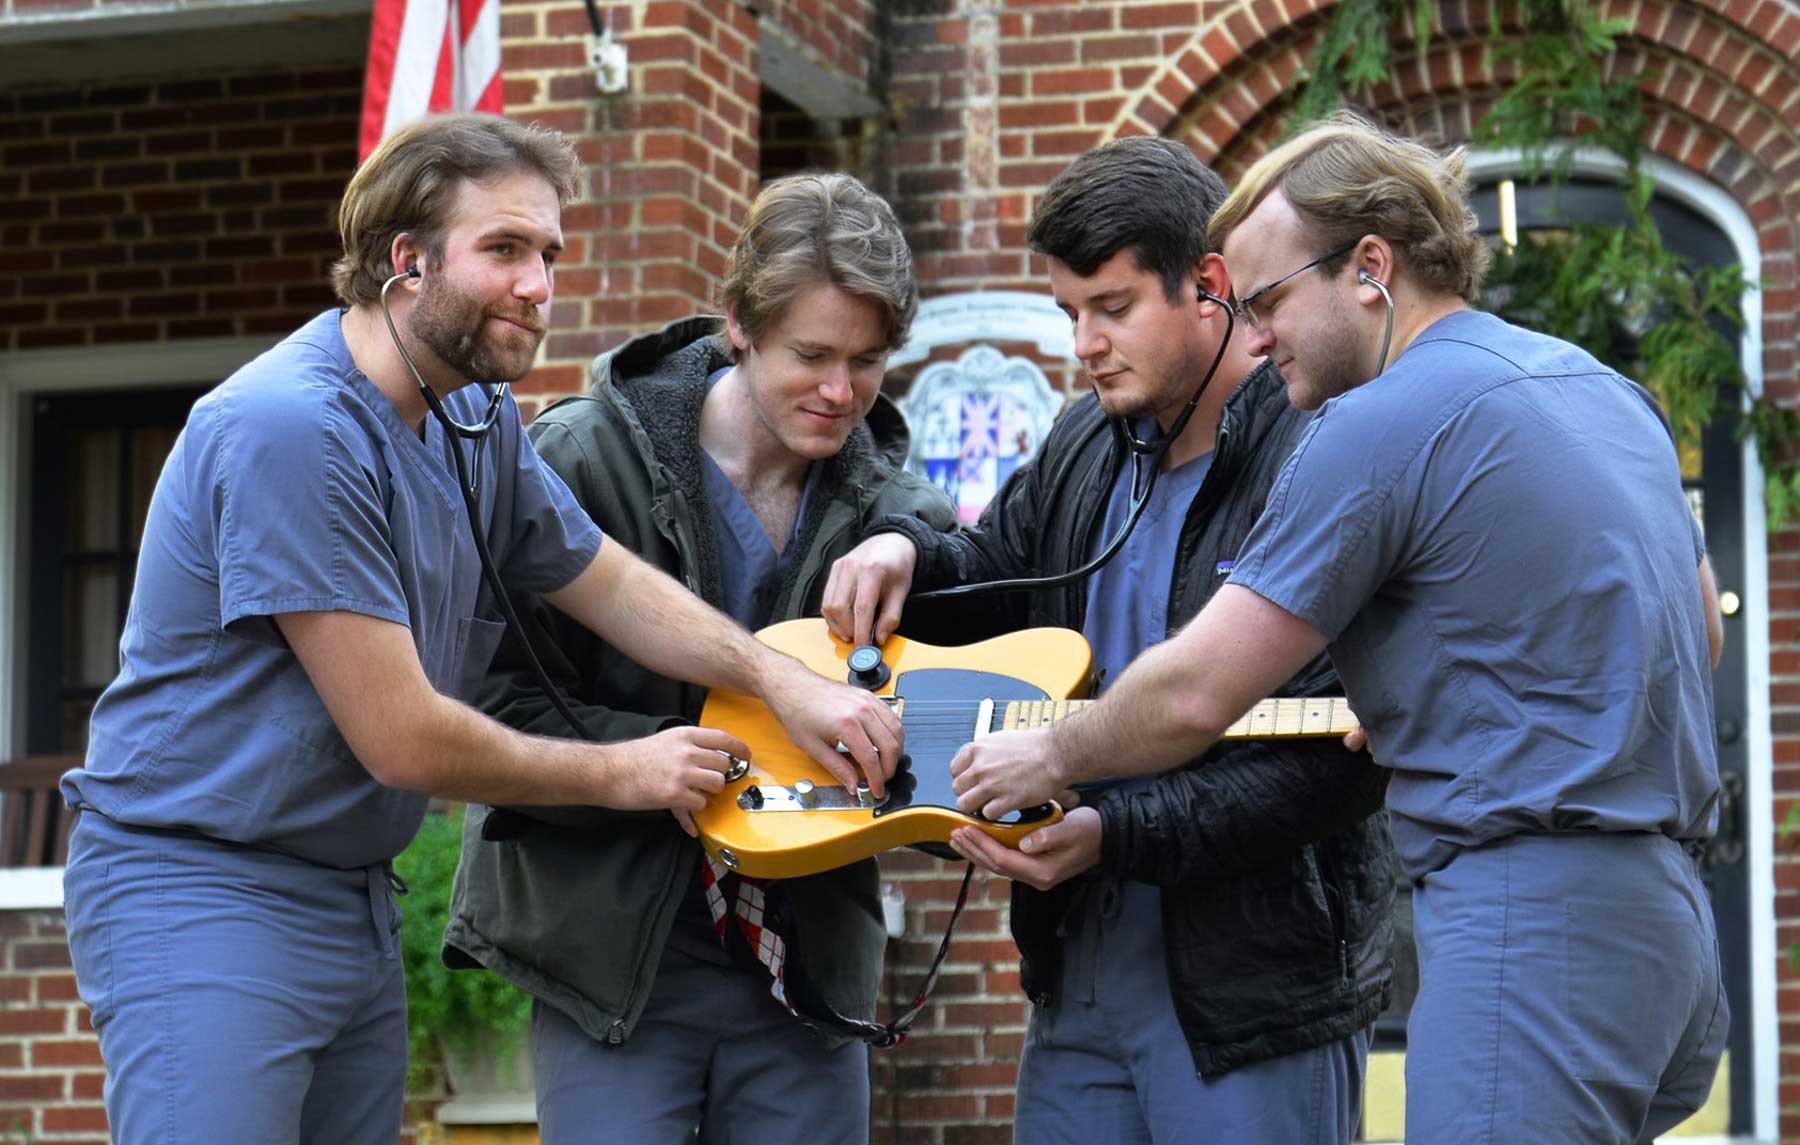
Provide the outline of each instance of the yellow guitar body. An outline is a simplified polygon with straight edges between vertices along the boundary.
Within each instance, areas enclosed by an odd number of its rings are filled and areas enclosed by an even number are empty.
[[[1051,803],[1026,821],[992,823],[958,812],[949,785],[948,763],[958,749],[986,729],[1020,725],[998,714],[1008,701],[1039,700],[1059,701],[1087,694],[1092,654],[1081,634],[1065,629],[1030,629],[968,646],[941,648],[893,636],[880,651],[891,675],[875,694],[893,697],[906,732],[907,761],[884,806],[861,805],[826,771],[793,745],[764,703],[743,694],[714,690],[703,708],[700,723],[735,733],[752,749],[747,773],[731,782],[693,817],[706,849],[728,867],[756,877],[789,878],[832,869],[889,849],[918,844],[946,845],[953,828],[973,825],[1014,848],[1024,835],[1061,818],[1061,810]],[[832,679],[848,680],[851,646],[834,640],[822,619],[797,619],[763,629],[758,638]]]

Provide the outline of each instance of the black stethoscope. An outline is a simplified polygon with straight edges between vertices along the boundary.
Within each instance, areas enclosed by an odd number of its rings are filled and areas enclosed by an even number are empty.
[[[471,426],[452,419],[432,388],[426,383],[398,333],[388,305],[388,290],[403,280],[421,280],[422,274],[415,266],[386,280],[380,294],[380,308],[394,345],[413,376],[428,407],[445,432],[466,511],[470,533],[483,570],[484,577],[508,627],[525,653],[537,684],[579,739],[592,739],[549,678],[527,636],[498,573],[482,527],[479,498],[482,442],[497,423],[510,393],[510,382],[502,382],[488,393],[488,404],[480,420]],[[473,463],[466,459],[458,438],[475,443]]]
[[[1184,431],[1199,402],[1213,380],[1230,343],[1236,320],[1231,303],[1196,285],[1196,301],[1210,301],[1222,307],[1228,324],[1207,373],[1168,430],[1158,431],[1150,441],[1137,437],[1124,416],[1110,419],[1115,441],[1123,456],[1128,455],[1132,461],[1131,492],[1125,523],[1096,556],[1074,570],[1052,575],[998,580],[944,588],[916,594],[913,600],[942,599],[988,592],[1057,588],[1080,580],[1097,571],[1117,555],[1147,508],[1167,451]]]

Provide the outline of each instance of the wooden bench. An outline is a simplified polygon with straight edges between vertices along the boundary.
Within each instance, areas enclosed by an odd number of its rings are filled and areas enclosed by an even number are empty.
[[[31,756],[0,765],[0,868],[37,867],[60,867],[66,864],[68,836],[74,818],[59,792],[60,776],[83,761],[79,755]]]

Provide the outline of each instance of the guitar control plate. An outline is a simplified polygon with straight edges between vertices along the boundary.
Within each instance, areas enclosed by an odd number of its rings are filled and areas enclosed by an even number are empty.
[[[836,785],[820,785],[803,794],[795,788],[760,782],[754,786],[760,797],[752,797],[748,791],[738,797],[738,806],[748,812],[801,812],[827,810],[870,809],[869,803]]]

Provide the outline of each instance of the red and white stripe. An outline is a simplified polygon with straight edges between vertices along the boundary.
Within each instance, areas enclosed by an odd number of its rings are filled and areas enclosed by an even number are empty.
[[[436,112],[470,110],[500,113],[503,109],[500,63],[499,0],[375,0],[358,154],[365,159],[382,138],[398,128]]]

